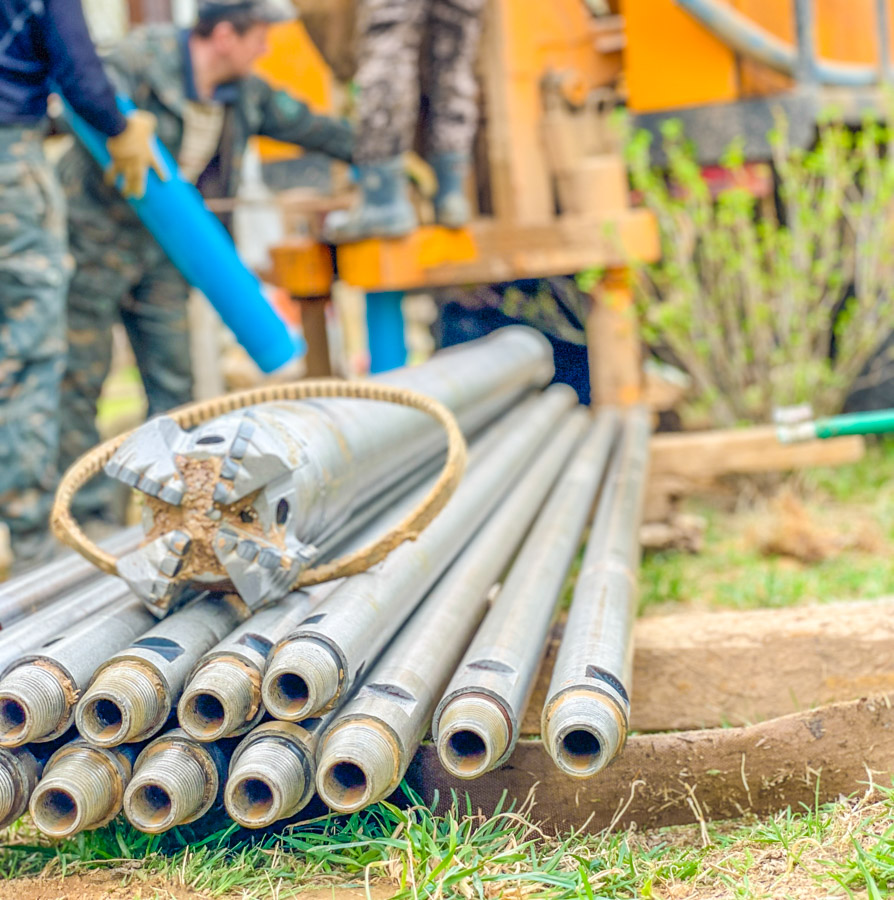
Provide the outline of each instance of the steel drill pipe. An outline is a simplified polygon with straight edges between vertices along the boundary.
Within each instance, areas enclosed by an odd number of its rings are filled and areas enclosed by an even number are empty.
[[[33,821],[40,831],[53,838],[67,838],[85,830],[99,828],[109,823],[121,811],[125,789],[132,775],[133,765],[140,745],[128,745],[112,748],[97,748],[79,738],[64,745],[50,757],[42,778],[31,796],[29,807]]]
[[[224,794],[225,807],[231,818],[244,827],[254,829],[268,827],[278,821],[292,817],[305,807],[315,793],[316,753],[320,738],[332,715],[321,718],[308,720],[300,724],[272,721],[260,725],[247,735],[233,753]]]
[[[333,707],[348,694],[447,567],[517,479],[539,445],[577,400],[572,390],[558,384],[540,395],[533,406],[505,417],[491,429],[496,445],[486,456],[473,462],[453,497],[431,525],[414,541],[403,544],[375,568],[346,580],[297,631],[274,649],[269,661],[262,688],[265,705],[273,717],[291,722],[313,717]]]
[[[0,587],[0,628],[4,629],[37,612],[56,600],[61,595],[99,579],[101,574],[92,563],[73,552],[67,552],[58,559],[46,564],[35,567],[3,583]],[[113,554],[129,552],[138,546],[142,531],[137,525],[100,543],[102,548]]]
[[[133,826],[142,831],[155,834],[196,821],[220,803],[232,742],[208,743],[196,742],[181,729],[175,728],[149,743],[140,753],[135,763],[133,776],[124,794],[124,813]]]
[[[25,747],[17,748],[0,748],[0,829],[4,828],[16,820],[27,810],[30,797],[37,785],[45,763],[45,757],[36,749]]]
[[[543,710],[541,733],[548,751],[562,772],[578,777],[589,777],[604,768],[620,750],[626,740],[628,730],[632,663],[632,637],[637,601],[637,572],[640,556],[639,529],[646,486],[650,431],[649,412],[637,407],[626,414],[621,439],[611,463],[597,509]]]
[[[502,574],[584,430],[587,414],[573,414],[538,453],[528,470],[443,577],[381,659],[353,699],[336,713],[324,736],[318,756],[316,783],[321,797],[332,808],[342,812],[353,812],[388,795],[398,786],[426,730],[436,704],[486,610],[489,591]]]
[[[239,597],[232,594],[207,594],[158,624],[127,648],[111,656],[97,671],[76,709],[75,718],[79,732],[95,746],[106,747],[148,739],[162,728],[179,699],[189,674],[198,659],[237,627],[249,614]]]
[[[199,660],[189,678],[178,705],[178,718],[181,726],[192,739],[205,742],[245,734],[259,724],[265,713],[261,695],[261,681],[270,651],[277,642],[295,630],[313,609],[335,589],[335,585],[325,584],[309,590],[296,592],[252,616]]]
[[[119,560],[118,571],[157,614],[162,614],[196,585],[230,581],[252,609],[285,595],[302,570],[318,557],[317,545],[344,525],[359,508],[403,479],[406,471],[443,451],[444,437],[437,425],[421,412],[396,405],[354,400],[328,400],[266,403],[205,422],[187,434],[170,417],[155,417],[125,441],[105,468],[108,474],[150,495],[144,513],[149,542]],[[410,388],[440,401],[456,414],[464,430],[475,430],[512,404],[524,391],[547,384],[553,373],[550,343],[533,330],[516,326],[439,354],[421,366],[388,372],[383,381],[392,386]]]
[[[101,611],[114,609],[123,603],[132,593],[126,582],[113,576],[104,576],[75,590],[7,629],[0,631],[0,671],[4,671],[24,654],[35,651],[52,639]]]
[[[435,713],[432,729],[442,767],[459,778],[476,778],[506,762],[519,738],[519,727],[544,652],[546,639],[569,567],[577,551],[617,435],[619,416],[615,409],[601,411],[553,491],[524,542],[497,597],[453,677]]]
[[[119,606],[98,613],[63,636],[54,638],[45,647],[23,657],[7,669],[0,680],[0,746],[20,746],[30,742],[46,742],[62,735],[73,723],[75,704],[96,670],[110,655],[127,646],[150,628],[156,621],[138,598],[133,597]]]

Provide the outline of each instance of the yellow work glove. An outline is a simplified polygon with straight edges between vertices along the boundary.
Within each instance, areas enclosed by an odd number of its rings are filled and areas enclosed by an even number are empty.
[[[142,110],[134,110],[127,115],[127,124],[125,130],[118,135],[108,139],[106,145],[112,160],[106,172],[106,183],[113,184],[119,176],[123,177],[122,193],[125,197],[134,198],[142,197],[145,192],[147,175],[150,168],[154,170],[163,181],[166,177],[153,149],[152,142],[156,127],[156,119],[154,115]]]

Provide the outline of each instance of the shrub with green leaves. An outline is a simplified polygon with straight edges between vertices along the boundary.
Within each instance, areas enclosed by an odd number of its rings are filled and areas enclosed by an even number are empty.
[[[650,161],[650,134],[641,131],[628,137],[627,152],[633,185],[657,216],[662,244],[662,260],[639,271],[639,303],[646,340],[667,347],[693,378],[695,408],[718,426],[769,420],[774,406],[810,402],[818,415],[839,413],[850,390],[876,381],[886,361],[872,358],[894,328],[894,138],[890,126],[868,119],[855,131],[829,117],[819,125],[816,146],[806,150],[789,145],[785,120],[779,119],[770,136],[779,202],[758,198],[743,186],[725,187],[714,197],[679,122],[667,122],[662,133],[668,168],[658,170]],[[733,185],[744,184],[742,149],[734,144],[723,161]]]

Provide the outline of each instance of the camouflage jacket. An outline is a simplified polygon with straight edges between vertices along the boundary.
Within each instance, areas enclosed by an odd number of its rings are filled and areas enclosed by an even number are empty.
[[[242,167],[242,158],[250,136],[263,135],[349,161],[353,150],[353,132],[346,120],[313,114],[305,104],[284,91],[274,89],[261,78],[250,76],[220,88],[215,97],[225,104],[226,112],[221,140],[215,157],[199,180],[199,187],[207,197],[235,196]],[[183,139],[184,108],[192,88],[192,74],[183,32],[172,25],[156,25],[134,31],[119,43],[105,59],[106,69],[117,89],[131,98],[137,107],[153,113],[158,121],[158,136],[176,159]],[[60,175],[70,202],[126,205],[116,191],[104,185],[101,171],[80,144],[75,144],[60,161]],[[129,219],[120,208],[114,218]]]

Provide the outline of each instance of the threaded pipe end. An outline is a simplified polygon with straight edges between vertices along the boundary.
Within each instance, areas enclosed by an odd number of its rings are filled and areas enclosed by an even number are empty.
[[[129,662],[124,662],[104,669],[85,694],[76,710],[76,723],[81,735],[91,743],[101,747],[110,747],[148,737],[161,726],[167,714],[156,680],[142,667]]]
[[[396,787],[401,775],[397,749],[380,727],[358,720],[351,720],[328,735],[319,756],[316,779],[317,790],[321,798],[332,809],[341,813],[352,813],[384,798]]]
[[[268,666],[263,683],[262,692],[265,706],[274,717],[286,721],[300,721],[314,716],[329,706],[337,696],[341,687],[340,666],[328,648],[315,640],[303,639],[284,644],[273,656]]]
[[[620,713],[611,701],[596,692],[581,690],[560,695],[546,711],[544,737],[547,749],[557,766],[566,774],[576,777],[590,777],[605,767],[619,751],[626,736],[626,727]]]
[[[120,774],[116,776],[114,766],[104,756],[103,751],[87,747],[82,747],[58,759],[49,767],[31,797],[30,811],[35,824],[40,831],[54,838],[68,837],[107,821],[117,813],[123,786]]]
[[[496,701],[480,695],[461,695],[450,702],[444,709],[438,722],[438,756],[443,767],[454,776],[465,779],[477,778],[494,768],[507,749],[510,738],[509,728],[503,711]]]
[[[209,786],[208,781],[210,768],[206,769],[194,754],[181,745],[174,745],[153,754],[140,763],[124,796],[124,812],[130,822],[139,830],[150,833],[159,833],[195,820],[207,811],[209,804],[206,797],[217,795],[217,785]]]
[[[233,819],[246,828],[262,828],[295,814],[306,804],[310,793],[301,759],[291,749],[283,746],[283,738],[272,736],[254,742],[243,751],[230,770],[224,797],[227,810]]]
[[[181,727],[194,739],[205,742],[213,741],[236,733],[247,724],[253,709],[257,709],[260,703],[259,687],[243,666],[231,661],[221,659],[212,661],[201,669],[189,683],[178,705],[178,716]]]
[[[0,823],[5,823],[13,814],[16,806],[19,793],[18,786],[12,772],[6,766],[0,765]]]
[[[25,664],[13,670],[0,683],[0,746],[20,746],[32,741],[38,741],[56,732],[71,712],[64,688],[56,674],[43,666]]]

